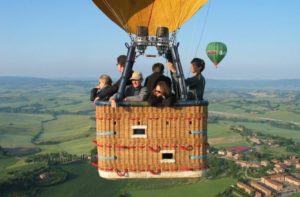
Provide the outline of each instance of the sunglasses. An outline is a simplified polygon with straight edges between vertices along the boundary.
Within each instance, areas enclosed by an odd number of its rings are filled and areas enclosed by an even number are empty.
[[[155,90],[156,93],[160,93],[161,95],[162,92],[158,90]]]

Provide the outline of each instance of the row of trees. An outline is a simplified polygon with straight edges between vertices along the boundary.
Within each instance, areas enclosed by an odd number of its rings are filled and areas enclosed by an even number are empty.
[[[30,167],[26,166],[17,170],[9,171],[5,179],[0,179],[0,186],[1,196],[33,196],[37,194],[38,190],[38,186],[52,185],[66,181],[68,177],[68,172],[65,171],[58,167],[52,167],[44,163],[40,163],[37,165],[30,165]],[[43,173],[47,173],[47,179],[42,181],[39,175]]]
[[[64,164],[79,161],[88,160],[89,156],[87,155],[75,155],[65,152],[61,152],[59,153],[51,153],[35,155],[28,157],[25,161],[28,163],[35,163],[46,162],[48,166],[49,165],[51,166],[55,165]]]
[[[219,158],[215,155],[210,155],[208,161],[209,169],[207,173],[207,177],[212,179],[214,178],[226,176],[231,176],[235,178],[236,178],[240,177],[242,172],[242,168],[239,166],[235,164],[235,162],[230,160]]]
[[[210,115],[208,119],[208,123],[218,123],[221,121],[241,122],[248,122],[255,123],[268,124],[271,126],[284,129],[288,129],[298,131],[300,130],[300,126],[296,124],[288,122],[281,122],[272,120],[268,120],[264,119],[265,120],[259,119],[252,119],[237,117],[232,117],[216,115]]]

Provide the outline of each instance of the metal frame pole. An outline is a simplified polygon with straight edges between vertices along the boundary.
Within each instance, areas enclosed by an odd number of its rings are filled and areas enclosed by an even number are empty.
[[[183,72],[178,51],[178,44],[176,45],[172,45],[171,50],[172,57],[173,59],[173,63],[176,69],[176,77],[178,80],[180,95],[180,100],[187,100],[187,90],[186,86]]]
[[[127,79],[129,79],[133,66],[135,59],[135,52],[136,46],[134,43],[129,46],[126,42],[126,46],[128,50],[127,53],[127,57],[125,67],[121,77],[121,79],[119,87],[117,94],[117,98],[116,96],[117,101],[122,101],[124,97],[125,89],[127,83]]]

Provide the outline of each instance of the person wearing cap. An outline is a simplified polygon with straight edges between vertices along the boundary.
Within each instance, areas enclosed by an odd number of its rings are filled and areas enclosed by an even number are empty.
[[[204,91],[205,87],[205,79],[203,75],[202,76],[202,72],[205,68],[205,61],[199,58],[193,58],[191,62],[191,72],[193,75],[194,76],[186,79],[185,80],[186,85],[188,88],[188,99],[203,100]],[[168,69],[172,72],[172,79],[176,81],[177,81],[176,72],[176,70],[173,64],[172,57],[172,56],[165,55],[168,61],[167,64]]]
[[[124,100],[122,101],[135,101],[137,102],[144,101],[147,99],[148,93],[147,87],[143,87],[142,85],[143,77],[141,72],[135,71],[134,71],[131,76],[130,78],[131,82],[131,85],[125,87]],[[118,94],[114,94],[110,99],[112,108],[117,106],[116,99],[116,95]]]
[[[121,82],[121,76],[116,82],[112,84],[112,85],[109,89],[103,90],[99,96],[108,95],[110,97],[116,93],[117,93],[118,90]],[[125,67],[127,56],[125,55],[119,55],[117,59],[117,64],[116,64],[118,72],[123,73]],[[129,79],[130,75],[131,76],[133,72],[132,70],[127,80],[127,84],[125,85],[130,85],[131,83]]]
[[[155,63],[152,67],[152,69],[153,73],[147,77],[146,77],[145,81],[145,85],[150,92],[155,88],[156,84],[160,81],[165,81],[167,85],[171,88],[172,83],[170,78],[164,75],[164,65],[161,63]]]

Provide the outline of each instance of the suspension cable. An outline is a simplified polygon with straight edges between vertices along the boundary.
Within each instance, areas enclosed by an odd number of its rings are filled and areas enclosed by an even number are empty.
[[[196,50],[194,57],[195,56],[196,56],[198,52],[200,45],[202,41],[202,36],[203,38],[205,28],[207,23],[209,11],[210,11],[211,4],[212,0],[208,0],[208,6],[204,21],[203,26],[201,30],[201,32],[198,44]]]
[[[124,27],[127,32],[128,30],[127,24],[126,24],[124,19],[119,16],[116,12],[109,4],[107,1],[107,0],[102,1],[104,2],[104,3],[107,7],[112,13],[120,23]]]

